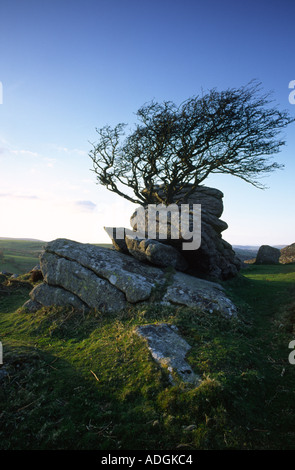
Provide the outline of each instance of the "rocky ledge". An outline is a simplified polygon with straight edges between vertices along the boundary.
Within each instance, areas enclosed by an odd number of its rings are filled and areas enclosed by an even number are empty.
[[[43,276],[43,282],[37,285],[30,293],[30,300],[24,304],[24,308],[33,312],[44,306],[56,305],[61,306],[69,305],[81,310],[96,309],[105,312],[117,312],[129,306],[146,302],[158,302],[168,305],[180,305],[200,308],[208,312],[218,311],[221,315],[231,316],[237,314],[236,307],[226,295],[222,286],[217,283],[197,278],[188,274],[171,269],[167,269],[151,265],[146,262],[115,250],[65,239],[58,239],[46,244],[40,258],[40,266]]]

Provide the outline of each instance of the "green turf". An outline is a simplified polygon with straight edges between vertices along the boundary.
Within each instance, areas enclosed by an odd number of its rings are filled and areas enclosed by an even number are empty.
[[[11,449],[181,450],[208,449],[294,449],[295,428],[295,365],[288,363],[289,343],[295,337],[294,324],[295,302],[295,265],[259,266],[252,265],[237,278],[222,284],[239,308],[239,319],[225,319],[215,313],[207,315],[197,309],[151,305],[135,307],[113,316],[96,311],[83,315],[70,309],[52,308],[43,309],[36,314],[25,313],[21,308],[32,286],[15,282],[2,286],[0,293],[0,328],[3,347],[3,367],[7,374],[1,381],[0,396],[0,449]],[[143,340],[134,333],[136,325],[166,321],[176,325],[192,347],[187,358],[194,371],[204,379],[200,387],[185,385],[178,380],[174,386],[169,381],[168,372],[159,367],[152,358]]]

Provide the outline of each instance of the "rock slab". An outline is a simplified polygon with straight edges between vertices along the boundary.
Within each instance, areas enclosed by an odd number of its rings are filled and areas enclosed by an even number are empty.
[[[136,332],[147,340],[148,347],[154,359],[163,367],[167,367],[170,373],[176,372],[182,381],[197,385],[201,382],[201,378],[195,374],[190,366],[186,361],[185,357],[190,349],[190,345],[178,334],[178,330],[176,326],[165,323],[154,324],[137,327]],[[170,374],[170,379],[173,384],[173,378]]]
[[[222,313],[227,312],[227,316],[232,316],[236,315],[236,307],[227,297],[224,292],[224,290],[219,284],[201,279],[199,279],[184,273],[175,273],[172,284],[167,287],[166,292],[163,297],[164,302],[166,301],[171,304],[185,305],[189,307],[197,307],[212,314],[214,310]]]
[[[219,284],[197,278],[181,272],[176,271],[167,273],[163,268],[150,265],[129,255],[110,249],[65,239],[58,239],[46,244],[40,258],[40,267],[43,277],[43,282],[35,287],[30,294],[31,301],[25,306],[32,311],[37,310],[42,306],[56,305],[61,306],[70,305],[79,310],[92,309],[97,309],[103,312],[118,312],[129,306],[146,302],[155,302],[153,294],[157,292],[158,302],[168,305],[181,305],[200,308],[205,311],[210,312],[217,311],[226,317],[238,314],[236,307],[226,295],[224,290]]]

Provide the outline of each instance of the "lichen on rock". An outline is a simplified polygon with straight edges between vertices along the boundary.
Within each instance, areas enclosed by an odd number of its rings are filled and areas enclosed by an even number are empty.
[[[186,360],[186,354],[191,348],[187,341],[179,335],[177,326],[166,323],[162,323],[158,324],[145,325],[137,327],[135,331],[146,340],[152,356],[162,367],[166,367],[170,373],[170,379],[173,384],[174,383],[173,374],[175,372],[182,381],[197,385],[201,382],[201,378],[196,374],[194,372]]]
[[[165,269],[148,264],[124,253],[94,245],[80,243],[65,239],[58,239],[48,243],[40,257],[40,267],[43,277],[43,283],[33,289],[30,295],[31,299],[35,304],[27,304],[28,308],[35,308],[39,304],[44,306],[53,305],[70,305],[79,307],[83,305],[91,309],[96,309],[105,312],[118,312],[132,305],[146,302],[183,305],[188,306],[197,306],[206,311],[218,311],[223,315],[230,316],[236,313],[236,309],[219,284],[194,277],[171,268],[169,272]]]

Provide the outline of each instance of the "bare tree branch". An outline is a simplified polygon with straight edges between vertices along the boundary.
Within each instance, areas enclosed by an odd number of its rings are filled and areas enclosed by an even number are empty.
[[[271,156],[279,152],[285,142],[277,137],[283,128],[295,121],[286,111],[280,111],[275,107],[271,107],[270,94],[261,94],[261,83],[252,82],[238,89],[230,89],[219,92],[215,89],[200,97],[192,97],[185,101],[178,107],[170,101],[162,104],[153,102],[143,105],[136,113],[139,120],[131,134],[125,135],[126,124],[119,124],[113,128],[107,126],[96,130],[100,138],[89,154],[98,183],[128,200],[137,204],[146,204],[156,202],[170,204],[180,188],[190,187],[187,191],[186,197],[212,173],[231,174],[259,188],[265,188],[258,178],[284,166],[270,160]],[[164,189],[165,198],[161,198],[154,189],[160,184]]]

